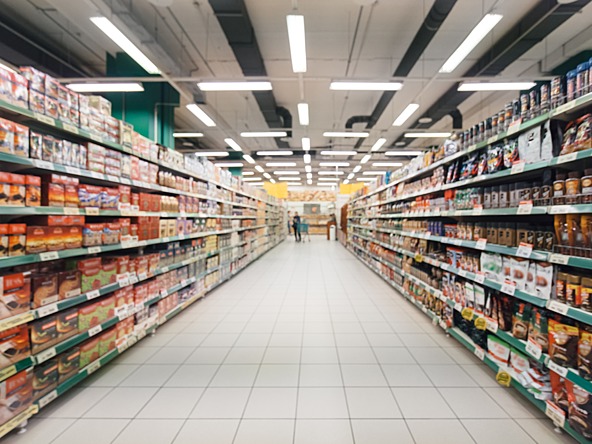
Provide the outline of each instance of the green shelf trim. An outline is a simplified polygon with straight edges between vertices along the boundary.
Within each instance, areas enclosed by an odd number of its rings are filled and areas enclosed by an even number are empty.
[[[0,382],[6,379],[27,368],[31,367],[34,363],[33,358],[29,356],[21,360],[0,370]]]

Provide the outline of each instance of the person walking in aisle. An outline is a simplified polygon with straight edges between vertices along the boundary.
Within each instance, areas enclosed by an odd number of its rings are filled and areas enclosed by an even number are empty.
[[[288,233],[289,237],[292,233],[291,232],[292,219],[291,221],[291,211],[289,211],[287,213],[287,217]]]
[[[300,242],[302,240],[300,230],[300,225],[301,221],[300,217],[296,211],[293,220],[293,226],[295,238],[296,242]]]

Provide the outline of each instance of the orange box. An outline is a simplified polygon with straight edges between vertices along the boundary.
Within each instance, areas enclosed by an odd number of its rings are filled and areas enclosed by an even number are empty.
[[[46,228],[46,243],[48,251],[60,251],[65,249],[65,231],[64,227],[60,226],[52,226]]]
[[[79,202],[78,186],[73,184],[65,184],[64,187],[64,206],[77,208],[79,206],[80,200]]]
[[[25,204],[26,189],[25,184],[25,176],[17,174],[9,174],[10,184],[8,198],[8,205],[15,206],[24,206]]]
[[[60,342],[67,338],[72,336],[78,333],[78,319],[79,315],[78,308],[74,308],[61,312],[57,313],[57,329]]]
[[[66,270],[58,273],[59,289],[59,299],[62,300],[77,296],[81,294],[81,272],[78,270]]]
[[[55,315],[42,318],[29,324],[30,328],[31,350],[33,354],[35,354],[52,346],[58,342],[57,323],[57,318]]]
[[[2,421],[5,422],[9,420],[25,410],[32,404],[33,398],[33,388],[32,384],[33,376],[33,369],[28,369],[20,372],[15,375],[8,378],[0,383],[0,403],[4,406],[11,406],[11,408],[4,408],[4,415],[2,415]]]
[[[15,274],[7,275],[0,277],[0,319],[9,317],[29,311],[31,302],[31,279],[29,273],[17,273]]]
[[[65,189],[63,183],[47,182],[43,182],[42,189],[42,203],[44,206],[63,207],[65,200]]]
[[[100,357],[104,355],[115,348],[116,346],[117,332],[116,328],[111,328],[105,332],[100,335],[99,347],[99,351]]]
[[[43,252],[47,251],[47,247],[46,230],[49,227],[37,226],[27,226],[26,236],[27,240],[26,247],[26,254],[34,254]]]
[[[9,256],[21,256],[25,254],[26,250],[26,236],[27,228],[26,224],[8,224],[8,248]]]
[[[32,275],[33,305],[34,308],[41,307],[59,301],[58,282],[58,275],[54,273],[36,273]]]
[[[64,233],[64,245],[66,249],[70,249],[81,248],[83,239],[82,232],[82,226],[67,226],[63,227]]]
[[[0,333],[0,369],[17,362],[25,358],[30,355],[31,349],[27,324],[8,329]]]

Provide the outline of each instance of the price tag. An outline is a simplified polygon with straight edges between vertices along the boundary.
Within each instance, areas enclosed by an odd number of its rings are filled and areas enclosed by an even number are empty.
[[[43,114],[36,112],[35,111],[34,116],[38,121],[53,126],[55,126],[55,119],[52,118]]]
[[[577,158],[577,153],[573,152],[575,153],[572,153],[564,155],[557,157],[556,163],[559,164],[575,161]]]
[[[487,144],[490,145],[496,142],[498,138],[496,137],[498,136],[492,136],[487,139]]]
[[[481,347],[477,346],[475,346],[474,353],[474,355],[478,357],[479,359],[483,361],[485,356],[485,352],[484,351]]]
[[[463,240],[461,239],[452,239],[452,244],[458,246],[462,246],[463,242]]]
[[[168,296],[168,290],[166,289],[162,289],[160,293],[161,293],[161,298],[164,298]]]
[[[164,217],[168,217],[169,215],[169,213],[167,212],[162,212],[161,211],[160,216],[164,218]]]
[[[457,312],[462,312],[463,308],[462,304],[458,302],[454,304],[454,310],[459,311]]]
[[[126,185],[131,185],[131,183],[130,179],[126,178],[120,178],[120,182]]]
[[[463,309],[462,308],[461,314],[464,319],[469,320],[469,321],[473,319],[474,314],[474,310],[472,308],[468,307],[467,307]]]
[[[78,208],[69,207],[65,207],[64,206],[63,211],[65,215],[79,215],[80,213],[80,209]]]
[[[509,126],[506,135],[509,136],[519,131],[521,123],[521,119],[519,119],[509,124]]]
[[[119,177],[112,175],[107,175],[107,180],[114,182],[120,182],[120,181]]]
[[[90,173],[91,177],[98,179],[104,179],[104,175],[98,172],[92,171]]]
[[[128,313],[128,309],[127,305],[123,305],[125,306],[116,307],[115,310],[115,315],[122,319],[122,317],[127,317]]]
[[[41,160],[34,160],[33,163],[36,167],[51,170],[55,169],[54,168],[53,164],[47,161]]]
[[[440,266],[443,270],[448,271],[452,268],[451,267],[449,264],[442,263],[444,264],[440,264],[442,265]]]
[[[126,272],[125,274],[119,275],[117,277],[117,281],[121,288],[122,287],[126,287],[130,285],[130,281],[129,276]]]
[[[52,304],[44,307],[41,307],[36,310],[38,318],[39,317],[44,317],[57,312],[58,308],[57,304]]]
[[[517,214],[522,215],[528,215],[532,213],[533,206],[533,202],[531,201],[521,201],[517,210]]]
[[[556,205],[549,208],[549,214],[567,214],[573,212],[574,209],[575,208],[569,205]]]
[[[547,399],[545,413],[553,422],[557,427],[563,428],[565,424],[566,415],[565,411],[561,409],[561,408],[551,401]]]
[[[86,215],[99,215],[99,208],[97,207],[88,207],[84,210],[86,211]]]
[[[444,320],[440,320],[439,322],[439,326],[443,329],[445,330],[447,329],[447,325],[445,321]]]
[[[550,262],[563,265],[567,265],[569,261],[569,256],[564,255],[560,254],[552,253],[549,257]]]
[[[488,331],[490,331],[495,334],[498,330],[498,322],[495,320],[489,317],[486,317],[486,327]]]
[[[485,275],[483,272],[479,271],[480,272],[475,273],[474,280],[479,283],[483,284],[485,281]]]
[[[136,274],[133,274],[129,276],[129,281],[132,285],[138,282],[138,278]]]
[[[508,294],[513,296],[516,288],[514,283],[506,280],[502,285],[501,288],[501,292]]]
[[[55,260],[59,258],[59,255],[57,251],[53,251],[55,252],[48,252],[40,253],[39,256],[40,260],[43,261]]]
[[[15,364],[11,366],[4,369],[0,371],[0,381],[2,381],[12,376],[17,373]]]
[[[87,300],[90,300],[96,298],[100,296],[100,291],[98,290],[93,290],[86,293]]]
[[[38,403],[40,408],[43,408],[50,403],[55,400],[58,396],[57,390],[54,390],[50,392],[50,393],[43,397],[39,399]]]
[[[62,122],[62,126],[64,130],[68,131],[75,134],[79,134],[79,129],[73,125],[68,123]]]
[[[558,364],[551,360],[549,360],[548,365],[547,363],[548,368],[563,377],[566,377],[568,373],[568,369]]]
[[[567,312],[568,314],[569,306],[565,304],[555,300],[549,300],[546,305],[548,309],[566,316]]]
[[[514,174],[518,174],[523,172],[525,167],[525,162],[523,161],[519,162],[518,162],[512,165],[510,174],[512,175]]]
[[[421,309],[422,312],[426,314],[427,314],[428,311],[426,307],[424,306],[422,306]]]
[[[102,331],[102,327],[100,324],[89,329],[88,332],[89,337],[91,337],[101,332]]]
[[[516,256],[524,258],[528,258],[532,255],[533,246],[534,245],[522,242],[519,245],[518,250],[517,248]]]
[[[100,253],[102,249],[100,246],[93,246],[88,248],[88,252],[89,254],[93,254]]]
[[[509,373],[504,370],[500,369],[499,369],[496,376],[496,381],[501,385],[506,387],[510,387],[511,381],[511,377]]]
[[[142,281],[146,279],[147,279],[147,273],[145,272],[141,272],[143,273],[138,274],[138,280]]]
[[[82,173],[80,169],[80,168],[69,166],[65,166],[65,171],[70,174],[77,175],[81,175]]]
[[[98,370],[101,366],[101,362],[98,360],[96,360],[90,364],[86,367],[87,374],[89,375],[93,373]]]
[[[473,215],[481,215],[483,211],[483,206],[481,205],[474,205],[473,211]]]
[[[51,348],[43,351],[35,355],[35,361],[39,364],[44,362],[56,356],[56,349],[53,347]]]
[[[540,344],[539,344],[531,338],[528,339],[528,340],[525,348],[526,352],[538,360],[542,355],[542,348]]]
[[[165,243],[170,242],[170,238],[168,237],[163,237],[161,240],[161,242]]]
[[[166,266],[161,268],[161,272],[164,273],[168,272],[170,268],[169,266]]]
[[[458,269],[458,274],[463,277],[467,277],[467,273],[468,274],[466,270],[460,269],[459,271]]]
[[[474,322],[475,327],[479,330],[481,330],[483,331],[487,329],[487,322],[485,318],[483,317],[477,317]]]

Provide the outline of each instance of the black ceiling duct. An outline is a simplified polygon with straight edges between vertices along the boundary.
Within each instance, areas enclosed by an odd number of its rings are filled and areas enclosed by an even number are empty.
[[[284,128],[289,129],[287,132],[287,137],[291,138],[292,136],[292,130],[291,132],[292,124],[292,116],[288,109],[282,106],[278,106],[276,109],[276,114],[280,117],[282,121],[282,126],[280,127]]]
[[[458,109],[454,109],[448,114],[452,117],[453,121],[453,125],[452,126],[455,130],[459,129],[459,130],[463,128],[463,117],[461,113]]]
[[[348,119],[345,125],[346,130],[347,129],[352,129],[352,128],[354,124],[363,123],[367,123],[371,120],[371,116],[367,116],[361,115],[359,116],[353,116]]]

